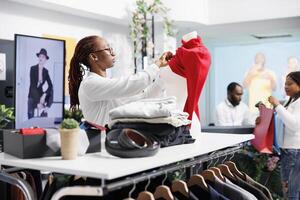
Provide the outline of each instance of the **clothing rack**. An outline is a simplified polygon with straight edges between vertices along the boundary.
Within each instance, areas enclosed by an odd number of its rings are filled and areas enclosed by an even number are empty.
[[[55,193],[51,199],[52,200],[58,200],[63,197],[68,195],[77,196],[77,195],[84,196],[99,196],[99,197],[126,186],[132,185],[158,176],[166,174],[169,172],[179,170],[185,168],[191,167],[197,164],[204,163],[208,161],[232,154],[233,156],[236,152],[240,152],[243,145],[240,145],[220,150],[215,151],[209,154],[196,157],[182,161],[179,163],[174,163],[167,166],[162,167],[158,169],[147,172],[143,172],[140,174],[130,177],[125,178],[122,180],[111,183],[105,184],[105,182],[103,179],[101,186],[80,186],[66,187],[62,188]]]
[[[26,200],[33,200],[37,199],[31,187],[26,181],[13,176],[9,174],[2,170],[1,172],[0,170],[0,181],[4,182],[17,187],[22,191],[24,195]],[[13,169],[9,170],[12,171],[12,170]]]

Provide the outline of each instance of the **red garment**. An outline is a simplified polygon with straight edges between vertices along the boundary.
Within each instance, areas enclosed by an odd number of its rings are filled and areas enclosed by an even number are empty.
[[[172,58],[168,63],[173,72],[187,79],[187,87],[188,95],[187,99],[185,103],[184,111],[189,113],[189,119],[192,120],[193,113],[194,111],[197,115],[200,120],[200,117],[198,103],[202,89],[204,85],[211,63],[211,57],[209,52],[202,42],[199,36],[196,38],[190,40],[186,42],[182,40],[182,47],[179,47],[176,51],[176,55],[172,57]]]

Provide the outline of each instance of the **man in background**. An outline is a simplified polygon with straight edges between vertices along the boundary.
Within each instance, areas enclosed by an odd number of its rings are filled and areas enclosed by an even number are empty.
[[[241,102],[243,93],[243,89],[241,85],[235,82],[231,82],[227,87],[227,98],[217,106],[216,111],[216,125],[219,126],[235,126],[250,125],[254,124],[250,118],[250,112],[248,107],[245,103]]]

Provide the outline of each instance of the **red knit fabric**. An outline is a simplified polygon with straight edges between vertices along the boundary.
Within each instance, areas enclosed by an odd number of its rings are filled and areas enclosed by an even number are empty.
[[[176,50],[176,55],[172,57],[172,58],[168,63],[173,72],[187,79],[187,87],[188,95],[187,99],[185,103],[184,111],[189,113],[189,119],[192,120],[193,113],[194,111],[197,115],[200,120],[200,117],[198,103],[200,96],[202,90],[211,64],[211,57],[209,52],[202,42],[199,36],[196,38],[190,40],[186,42],[182,40],[182,46]]]

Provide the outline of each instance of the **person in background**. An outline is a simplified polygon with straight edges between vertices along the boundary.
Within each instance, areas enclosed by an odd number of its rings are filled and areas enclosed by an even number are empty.
[[[245,78],[243,82],[244,87],[248,89],[249,91],[249,107],[250,111],[254,113],[257,112],[257,108],[255,106],[256,103],[260,101],[266,105],[268,107],[270,106],[268,102],[267,103],[268,97],[273,93],[271,92],[276,90],[276,76],[274,72],[269,69],[265,66],[265,55],[262,53],[257,53],[255,57],[255,62],[247,72]]]
[[[245,103],[241,102],[243,93],[243,89],[241,85],[235,82],[231,82],[227,87],[227,98],[217,106],[216,111],[216,125],[221,126],[235,126],[248,125],[253,124],[250,119],[250,114],[248,106]]]
[[[77,109],[80,103],[84,118],[88,121],[103,126],[109,122],[109,111],[114,108],[129,102],[143,98],[152,97],[150,88],[155,92],[153,85],[154,85],[160,68],[167,66],[167,61],[166,57],[171,53],[168,52],[164,53],[155,63],[149,66],[144,70],[135,74],[126,77],[116,78],[108,78],[106,72],[107,69],[113,67],[116,56],[111,48],[105,39],[98,36],[89,36],[80,40],[76,46],[74,54],[71,60],[69,74],[69,87],[71,110]],[[87,77],[83,78],[85,71],[84,66],[89,70]]]
[[[51,106],[53,102],[53,87],[51,79],[49,73],[48,69],[45,68],[45,65],[49,57],[47,53],[46,49],[42,48],[39,53],[35,53],[38,58],[38,64],[31,66],[30,71],[30,83],[28,97],[28,112],[27,110],[28,119],[30,119],[34,117],[34,110],[37,109],[38,111],[38,117],[47,117],[48,115],[48,110]],[[45,83],[47,85],[47,89],[45,91],[44,87]]]
[[[278,100],[274,97],[270,96],[268,100],[273,105],[278,116],[282,121],[284,125],[283,134],[283,142],[284,143],[280,144],[281,148],[281,172],[283,191],[286,193],[289,200],[296,200],[300,199],[299,192],[300,194],[300,97],[300,71],[296,71],[288,74],[285,83],[285,87],[286,95],[290,97],[288,101],[283,105],[280,104]]]

